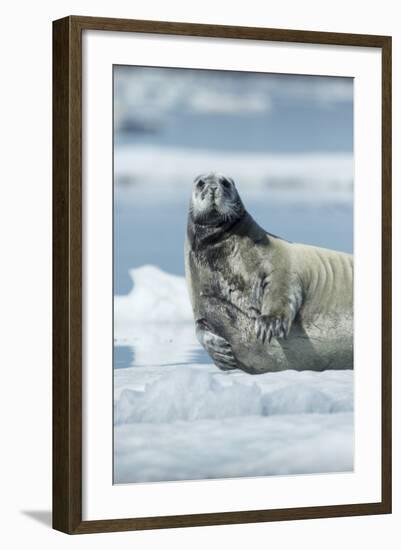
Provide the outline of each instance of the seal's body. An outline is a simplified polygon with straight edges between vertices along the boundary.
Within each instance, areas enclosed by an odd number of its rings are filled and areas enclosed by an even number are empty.
[[[246,211],[232,180],[215,174],[211,174],[195,179],[190,209],[185,250],[187,279],[196,325],[197,337],[218,367],[224,370],[239,368],[250,373],[272,372],[286,369],[305,370],[348,369],[353,368],[353,261],[350,255],[321,248],[287,242],[263,230]]]

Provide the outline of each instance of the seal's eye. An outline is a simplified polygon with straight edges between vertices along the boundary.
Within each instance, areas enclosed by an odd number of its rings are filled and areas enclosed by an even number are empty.
[[[197,183],[198,188],[201,189],[205,186],[205,184],[204,180],[200,179]]]
[[[221,182],[223,186],[223,187],[228,188],[230,187],[230,182],[225,178],[223,178]]]

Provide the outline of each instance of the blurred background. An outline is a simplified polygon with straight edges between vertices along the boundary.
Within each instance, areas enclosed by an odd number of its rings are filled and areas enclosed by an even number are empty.
[[[128,294],[133,284],[128,270],[147,264],[157,265],[164,271],[178,275],[184,275],[183,247],[189,198],[193,179],[202,172],[219,171],[233,177],[248,211],[266,230],[290,240],[351,252],[353,239],[353,80],[347,78],[128,66],[114,66],[114,287],[116,295]]]
[[[267,230],[286,239],[351,252],[353,239],[353,81],[343,78],[159,68],[115,66],[114,73],[114,483],[121,483],[321,472],[353,470],[353,372],[318,373],[287,371],[254,377],[238,370],[220,372],[196,340],[192,313],[184,277],[184,244],[187,214],[193,179],[202,172],[217,171],[233,177],[248,212]]]

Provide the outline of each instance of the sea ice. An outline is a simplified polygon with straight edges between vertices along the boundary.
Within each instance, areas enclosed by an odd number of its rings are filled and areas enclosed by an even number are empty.
[[[135,286],[127,296],[115,296],[115,345],[130,346],[134,354],[133,366],[114,370],[114,482],[121,483],[273,475],[298,474],[349,471],[353,470],[353,371],[302,372],[290,371],[252,375],[239,371],[221,372],[210,362],[200,361],[200,347],[195,338],[191,308],[183,278],[167,274],[152,265],[130,271]]]

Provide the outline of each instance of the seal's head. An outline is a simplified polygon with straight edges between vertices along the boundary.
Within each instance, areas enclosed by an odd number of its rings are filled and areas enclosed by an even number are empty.
[[[190,208],[190,214],[194,223],[199,225],[212,226],[216,226],[227,223],[233,223],[242,217],[245,211],[233,180],[220,174],[210,173],[196,177],[193,186]]]

